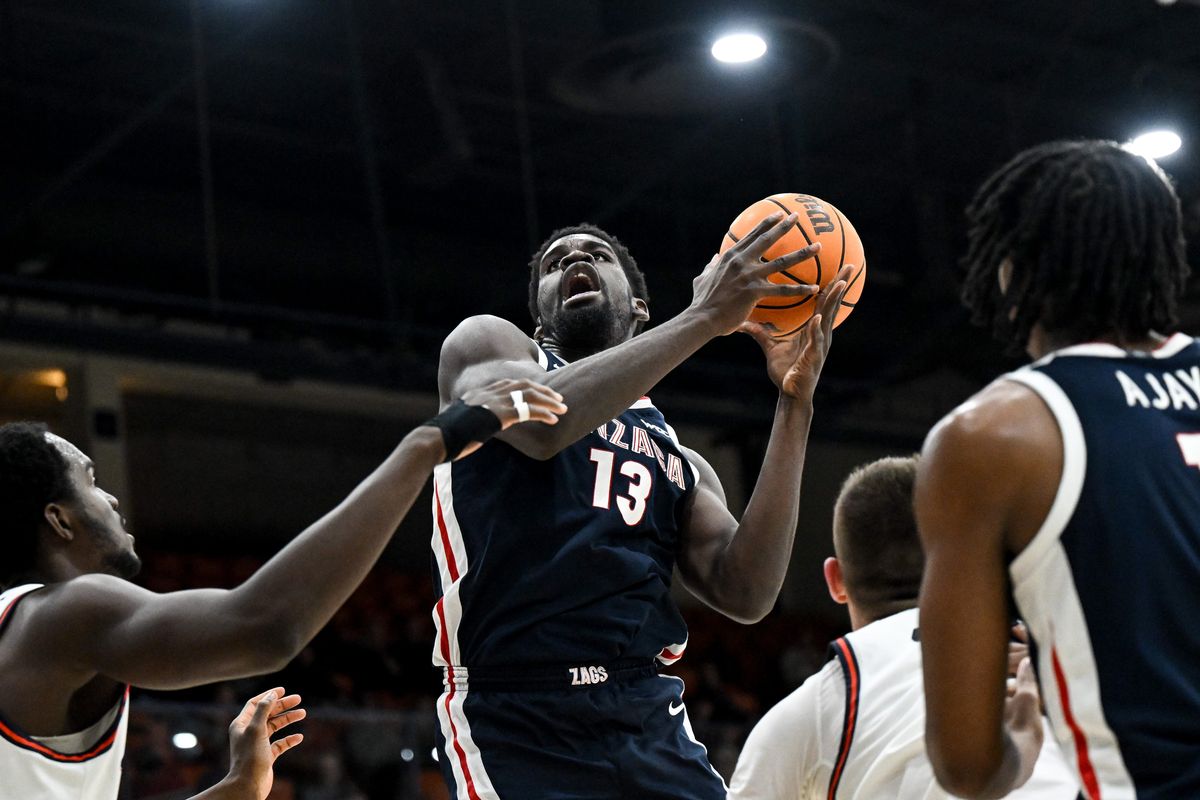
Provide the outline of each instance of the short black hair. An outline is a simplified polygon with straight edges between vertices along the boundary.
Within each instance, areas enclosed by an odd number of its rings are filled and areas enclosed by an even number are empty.
[[[962,264],[966,272],[962,297],[976,323],[989,327],[1016,352],[1024,347],[1035,323],[1069,342],[1080,342],[1115,333],[1124,339],[1142,338],[1151,330],[1167,330],[1176,323],[1177,304],[1188,275],[1180,203],[1167,177],[1154,163],[1109,141],[1084,140],[1049,142],[1023,151],[986,180],[967,208],[968,246]],[[998,269],[1006,259],[1012,262],[1013,276],[1005,293],[999,288]]]
[[[843,484],[835,504],[834,545],[848,593],[867,618],[873,621],[916,606],[923,572],[924,558],[912,504],[918,456],[884,458],[859,467],[853,471]]]
[[[15,578],[26,575],[36,567],[39,528],[44,519],[45,505],[73,498],[74,490],[69,474],[70,465],[59,449],[46,438],[47,426],[37,422],[16,422],[0,426],[0,507],[4,522],[3,546],[4,556],[0,563],[0,587],[8,587]]]
[[[532,320],[536,324],[539,319],[537,300],[541,261],[552,244],[563,237],[578,234],[592,235],[603,240],[611,246],[630,284],[633,297],[639,298],[648,303],[649,299],[644,275],[639,268],[635,260],[626,247],[618,238],[590,223],[580,223],[575,225],[561,228],[554,231],[541,244],[529,263],[530,277],[528,305]],[[638,322],[638,331],[643,323]]]

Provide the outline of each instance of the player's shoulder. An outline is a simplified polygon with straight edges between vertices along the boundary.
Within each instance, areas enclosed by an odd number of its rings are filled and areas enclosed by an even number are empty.
[[[1038,393],[1028,385],[1017,379],[1020,373],[1014,373],[998,378],[947,414],[930,432],[926,440],[925,451],[947,447],[991,455],[1009,451],[1019,451],[1053,436],[1056,429],[1052,414]]]
[[[58,668],[69,660],[75,643],[100,635],[101,631],[121,622],[135,612],[148,592],[123,579],[104,574],[87,574],[68,580],[49,584],[23,595],[11,619],[7,620],[5,635],[22,654],[22,658],[46,668]]]
[[[811,675],[797,688],[781,700],[765,714],[760,724],[769,734],[784,734],[791,731],[794,736],[802,731],[807,735],[818,736],[818,730],[827,714],[821,713],[829,708],[841,706],[844,698],[844,677],[840,663],[835,659],[830,659],[816,672]]]
[[[57,626],[69,618],[90,618],[130,608],[130,604],[136,601],[136,596],[145,592],[127,580],[106,574],[90,573],[68,580],[49,584],[31,593],[23,603],[25,615],[30,622],[39,626],[45,623]]]
[[[474,362],[501,359],[512,359],[526,356],[536,358],[537,346],[528,335],[510,321],[493,315],[477,315],[466,318],[455,327],[443,342],[441,356],[443,363],[448,359],[467,360]]]
[[[788,796],[805,796],[803,790],[811,784],[822,768],[828,769],[836,752],[840,731],[841,711],[844,701],[844,679],[838,661],[830,660],[800,686],[773,706],[752,729],[743,748],[731,786],[731,799]]]

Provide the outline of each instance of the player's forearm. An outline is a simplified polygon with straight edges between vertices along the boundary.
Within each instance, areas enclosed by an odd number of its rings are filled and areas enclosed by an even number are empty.
[[[229,596],[233,611],[276,631],[273,642],[295,655],[326,623],[367,575],[425,484],[431,471],[445,456],[440,430],[432,427],[420,427],[409,433],[393,453],[338,506],[314,523]]]
[[[808,436],[813,412],[811,402],[781,396],[777,405],[772,431],[756,484],[736,532],[723,554],[721,568],[717,572],[720,594],[738,609],[737,618],[752,622],[761,619],[772,609],[782,587],[790,558],[797,525],[802,475]]]
[[[549,458],[602,424],[618,416],[675,368],[713,337],[714,327],[704,314],[690,309],[661,325],[620,344],[548,373],[541,382],[560,393],[570,410],[553,426],[515,426],[498,437],[534,457]]]

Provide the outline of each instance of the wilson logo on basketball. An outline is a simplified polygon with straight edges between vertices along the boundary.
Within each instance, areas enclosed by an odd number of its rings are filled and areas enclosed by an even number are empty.
[[[862,293],[866,275],[866,260],[862,243],[852,225],[835,205],[815,196],[797,193],[777,193],[746,207],[732,222],[720,245],[722,254],[748,234],[765,217],[776,212],[795,213],[797,218],[792,229],[762,254],[762,261],[769,261],[819,242],[822,249],[810,259],[768,276],[769,281],[779,284],[814,284],[823,288],[835,279],[843,265],[855,266],[834,322],[834,327],[842,323],[854,309]],[[757,303],[748,319],[765,325],[775,338],[785,339],[800,332],[812,317],[817,306],[813,295],[794,297],[765,298]]]
[[[816,199],[809,196],[799,195],[794,199],[797,204],[803,206],[814,233],[821,234],[834,232],[835,226],[828,213]]]

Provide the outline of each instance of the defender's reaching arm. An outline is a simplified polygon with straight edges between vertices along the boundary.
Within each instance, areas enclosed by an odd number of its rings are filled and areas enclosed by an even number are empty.
[[[145,688],[171,689],[279,670],[320,630],[365,577],[420,492],[434,466],[446,459],[445,442],[456,439],[427,424],[410,432],[392,454],[339,505],[307,529],[240,586],[232,590],[203,589],[157,594],[106,574],[88,574],[35,592],[25,601],[27,622],[19,630],[31,668],[64,675],[64,682],[78,686],[97,674]],[[566,409],[555,392],[528,381],[501,380],[463,394],[466,405],[488,408],[458,421],[465,432],[480,431],[479,418],[495,417],[484,436],[517,422],[520,414],[513,393],[521,390],[531,419],[552,425]]]

